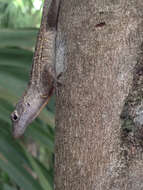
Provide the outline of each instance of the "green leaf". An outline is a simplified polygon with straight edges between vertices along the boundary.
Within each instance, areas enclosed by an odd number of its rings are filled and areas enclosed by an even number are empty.
[[[11,1],[12,0],[0,0],[0,4],[2,2],[3,3],[7,3]]]
[[[16,146],[16,143],[14,142],[15,141],[9,138],[5,135],[3,138],[1,134],[0,139],[0,152],[9,162],[13,163],[13,165],[17,164],[22,165],[27,165],[28,167],[28,163],[24,155],[25,154],[20,151],[18,151],[18,146]],[[3,132],[2,134],[4,135]],[[15,148],[17,147],[17,149]],[[14,158],[13,156],[14,154]]]
[[[21,68],[21,69],[28,66],[29,69],[30,64],[31,66],[32,60],[33,52],[29,51],[30,50],[25,50],[18,48],[0,48],[0,65],[7,66],[17,66]]]
[[[6,184],[4,184],[3,190],[17,190],[17,189]]]
[[[14,30],[10,29],[1,29],[0,32],[0,47],[19,47],[24,49],[33,50],[34,46],[35,46],[36,38],[38,30],[36,29],[12,29]]]
[[[12,77],[8,74],[3,74],[5,73],[0,72],[0,87],[6,88],[14,94],[17,95],[22,95],[24,89],[26,88],[27,84],[21,80],[22,81],[18,80],[17,79],[16,77]],[[14,84],[15,86],[12,85]]]
[[[31,190],[42,190],[42,189],[36,180],[34,180],[30,174],[23,168],[24,169],[20,168],[19,169],[19,165],[14,165],[9,162],[5,161],[1,159],[0,160],[0,166],[7,174],[8,172],[8,174],[13,181],[14,181],[24,190],[30,189]]]
[[[44,174],[44,177],[45,175],[51,185],[53,188],[53,181],[54,175],[53,174],[54,172],[53,167],[50,169],[46,169],[48,168],[44,166],[39,160],[35,158],[36,163],[38,164],[41,169],[43,174]],[[52,156],[53,158],[53,155]]]
[[[39,179],[39,181],[44,190],[53,190],[52,186],[51,185],[47,179],[44,175],[41,168],[39,166],[36,162],[32,157],[29,153],[28,155],[28,152],[25,151],[26,154],[28,159],[29,159],[30,162],[33,168],[37,174]]]
[[[30,126],[26,132],[27,135],[32,137],[32,138],[38,142],[43,146],[46,148],[47,148],[48,151],[53,153],[54,151],[54,138],[51,137],[50,134],[46,133],[46,131],[40,126],[36,124],[38,123],[34,122],[31,127]]]
[[[45,122],[45,123],[49,125],[53,128],[55,127],[55,117],[53,113],[45,109],[44,108],[40,114],[39,113],[39,118]]]
[[[15,94],[12,94],[9,90],[2,87],[0,87],[0,98],[4,99],[8,101],[12,104],[18,100],[18,97],[16,96],[13,95]]]

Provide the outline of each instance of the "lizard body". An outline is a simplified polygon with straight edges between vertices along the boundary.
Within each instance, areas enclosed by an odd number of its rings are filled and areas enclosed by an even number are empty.
[[[38,36],[34,55],[33,62],[30,79],[28,86],[24,94],[21,98],[17,104],[15,109],[11,115],[11,117],[13,128],[13,136],[16,138],[21,136],[24,132],[26,128],[37,116],[41,110],[47,103],[54,89],[54,82],[55,80],[54,75],[55,49],[56,29],[58,13],[59,5],[59,1],[61,0],[45,0],[43,9],[42,18],[41,24]]]

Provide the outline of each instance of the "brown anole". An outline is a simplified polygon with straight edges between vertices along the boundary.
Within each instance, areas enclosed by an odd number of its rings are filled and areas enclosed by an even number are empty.
[[[27,88],[24,94],[21,98],[17,104],[15,109],[11,115],[11,117],[13,128],[13,136],[16,138],[21,136],[24,132],[27,127],[38,115],[44,106],[48,103],[50,96],[51,96],[54,89],[55,76],[54,72],[55,52],[55,45],[56,33],[57,21],[59,9],[60,0],[45,0],[43,9],[42,18],[41,24],[38,36],[34,55],[33,59],[33,63],[31,73],[30,80]]]

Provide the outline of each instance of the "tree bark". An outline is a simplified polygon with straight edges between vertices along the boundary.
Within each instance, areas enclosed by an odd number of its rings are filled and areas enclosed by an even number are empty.
[[[135,128],[135,115],[130,114],[129,110],[135,111],[142,106],[142,97],[137,101],[139,95],[138,90],[143,87],[143,83],[138,84],[138,89],[135,88],[139,80],[142,81],[143,68],[143,64],[142,60],[143,56],[142,52],[143,30],[143,4],[142,0],[85,0],[62,0],[61,3],[58,25],[58,35],[57,40],[63,42],[64,46],[62,55],[66,71],[63,73],[62,80],[63,85],[58,87],[57,92],[56,111],[55,164],[55,190],[129,190],[143,190],[143,174],[142,145],[139,141],[137,134],[141,134],[140,141],[143,139],[142,124],[140,121],[140,126],[135,134],[133,130],[124,130],[122,127],[125,119],[132,116],[133,128]],[[133,91],[138,92],[134,94],[134,104],[130,104],[129,98],[133,96]],[[128,108],[128,113],[124,114],[126,105]],[[122,117],[122,115],[128,115],[128,117]],[[140,113],[140,119],[142,116],[140,111]]]

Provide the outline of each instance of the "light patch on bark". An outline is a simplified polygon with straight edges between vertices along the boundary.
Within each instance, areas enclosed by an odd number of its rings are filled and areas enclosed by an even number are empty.
[[[55,66],[56,72],[56,76],[58,76],[62,74],[66,71],[67,64],[65,63],[67,63],[66,60],[66,52],[65,52],[66,50],[64,38],[62,36],[61,32],[57,32],[56,43],[56,62]]]

